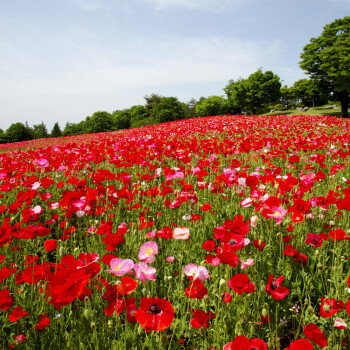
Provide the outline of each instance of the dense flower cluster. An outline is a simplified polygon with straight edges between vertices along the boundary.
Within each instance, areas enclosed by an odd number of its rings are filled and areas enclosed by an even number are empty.
[[[129,348],[140,342],[151,349],[161,343],[169,348],[200,349],[303,349],[349,346],[350,289],[349,248],[350,172],[350,125],[348,121],[329,117],[281,116],[271,117],[223,116],[188,120],[118,132],[0,145],[0,164],[0,290],[1,348],[24,346],[28,348],[94,348],[99,341],[107,348]]]

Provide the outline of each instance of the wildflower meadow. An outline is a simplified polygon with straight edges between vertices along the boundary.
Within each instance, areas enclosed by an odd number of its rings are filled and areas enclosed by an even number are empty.
[[[332,116],[222,116],[191,119],[121,131],[31,141],[0,146],[0,348],[35,349],[194,349],[241,350],[287,349],[291,350],[328,349],[350,349],[350,293],[350,122]]]

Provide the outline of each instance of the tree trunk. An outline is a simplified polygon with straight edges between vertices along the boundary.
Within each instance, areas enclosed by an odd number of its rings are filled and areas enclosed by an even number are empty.
[[[343,118],[349,118],[348,109],[349,97],[349,93],[346,91],[339,93],[339,98],[341,105],[341,113]]]

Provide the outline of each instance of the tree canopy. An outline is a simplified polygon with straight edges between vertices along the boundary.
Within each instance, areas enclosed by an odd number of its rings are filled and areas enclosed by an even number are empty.
[[[324,89],[329,89],[340,102],[342,107],[342,117],[349,117],[348,113],[348,109],[350,89],[350,16],[347,16],[342,19],[338,19],[324,27],[322,34],[316,38],[311,38],[310,43],[305,46],[301,55],[300,67],[308,73],[314,79],[322,83]]]
[[[231,112],[236,113],[248,112],[255,114],[267,107],[268,104],[277,102],[281,95],[280,89],[281,85],[280,78],[271,71],[266,71],[264,74],[260,68],[248,77],[248,79],[243,79],[241,78],[236,81],[230,80],[228,84],[224,89],[225,92],[229,101]]]

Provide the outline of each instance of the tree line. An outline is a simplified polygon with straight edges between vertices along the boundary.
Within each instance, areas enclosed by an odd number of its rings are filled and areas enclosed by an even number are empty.
[[[49,134],[44,122],[31,126],[21,123],[12,124],[6,131],[0,130],[0,143],[16,142],[34,139],[111,131],[138,127],[196,117],[233,114],[263,114],[272,109],[279,110],[307,106],[319,106],[332,101],[339,101],[341,105],[342,117],[347,118],[350,98],[350,15],[325,26],[321,35],[316,38],[311,38],[310,43],[305,46],[301,55],[300,66],[311,78],[298,80],[292,87],[282,86],[279,76],[271,71],[263,72],[261,68],[245,79],[230,80],[224,89],[225,95],[217,96],[202,97],[197,100],[192,99],[186,103],[179,101],[177,97],[165,97],[158,94],[145,95],[145,105],[136,105],[127,109],[117,110],[112,113],[104,111],[98,111],[87,117],[79,123],[67,123],[62,131],[57,121]]]

